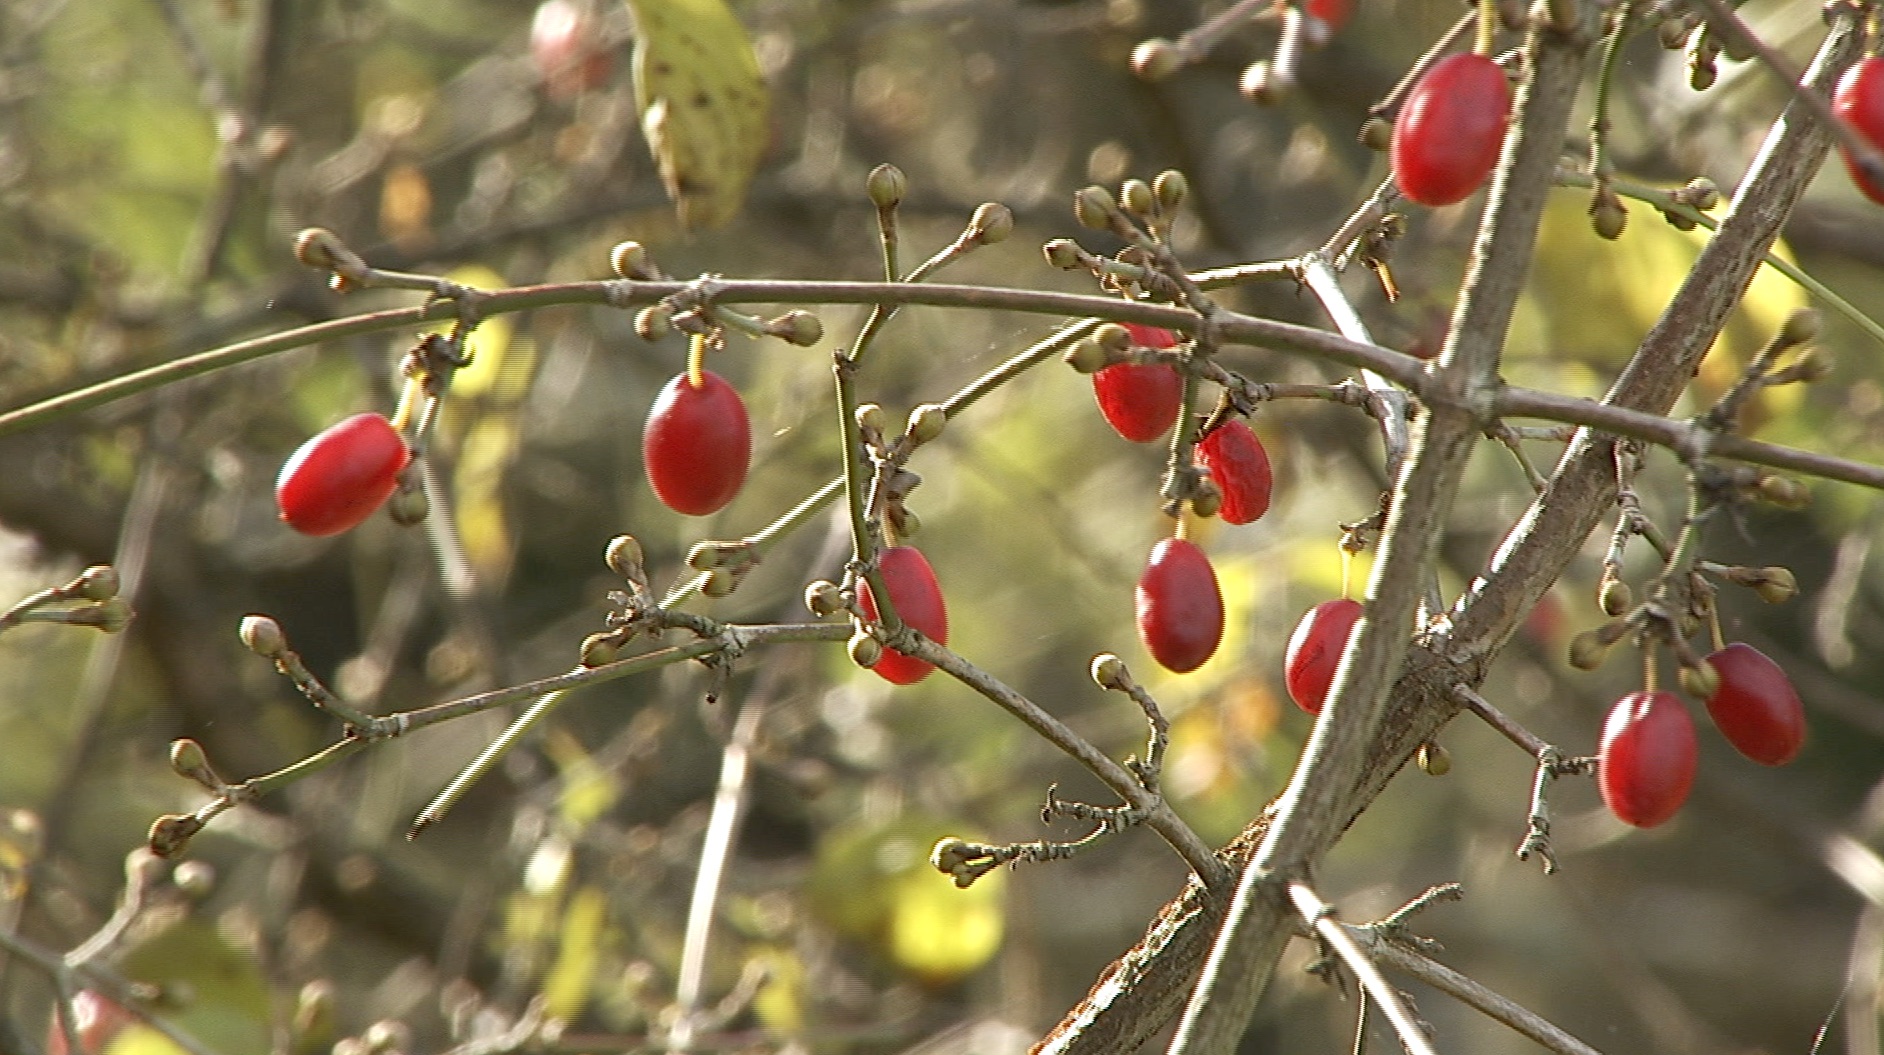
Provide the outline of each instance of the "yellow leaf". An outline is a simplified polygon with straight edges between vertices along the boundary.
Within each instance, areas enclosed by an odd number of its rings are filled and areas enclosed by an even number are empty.
[[[543,984],[542,994],[548,1016],[555,1020],[570,1021],[582,1011],[588,1000],[598,963],[606,917],[607,900],[601,890],[591,886],[583,886],[573,893],[563,915],[557,960]]]
[[[722,0],[626,0],[636,20],[637,36],[632,65],[633,83],[644,134],[684,226],[710,228],[722,225],[737,212],[768,135],[768,96],[745,31]]]
[[[762,1025],[774,1035],[792,1036],[802,1032],[805,1025],[806,973],[802,960],[787,948],[773,947],[759,951],[758,956],[767,967],[766,979],[754,997],[753,1009]]]
[[[957,888],[951,880],[927,866],[905,874],[897,884],[888,940],[890,952],[898,964],[930,984],[947,984],[985,964],[999,948],[1003,935],[1000,870],[988,874],[966,889]]]

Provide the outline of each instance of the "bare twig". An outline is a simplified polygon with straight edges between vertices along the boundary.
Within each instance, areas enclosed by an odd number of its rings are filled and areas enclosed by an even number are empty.
[[[1335,918],[1335,907],[1323,901],[1308,884],[1297,881],[1289,884],[1289,894],[1298,912],[1319,937],[1335,951],[1353,972],[1372,1001],[1382,1009],[1409,1055],[1437,1055],[1429,1037],[1407,1008],[1399,993],[1380,973],[1372,957],[1357,938]]]

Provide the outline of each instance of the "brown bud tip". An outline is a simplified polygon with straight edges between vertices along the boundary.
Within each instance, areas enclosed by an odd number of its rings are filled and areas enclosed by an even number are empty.
[[[610,251],[610,265],[613,272],[619,277],[627,279],[644,280],[654,277],[651,257],[646,247],[641,242],[629,240],[618,243]]]
[[[1792,311],[1783,323],[1778,335],[1779,340],[1789,346],[1809,343],[1817,339],[1822,331],[1822,317],[1816,309],[1802,307]]]
[[[1098,230],[1110,230],[1111,217],[1118,207],[1110,192],[1098,185],[1089,185],[1074,194],[1074,211],[1076,220],[1081,226]]]
[[[170,748],[170,761],[173,771],[182,776],[194,780],[200,780],[209,768],[205,751],[197,741],[187,738],[180,738],[173,741]]]
[[[299,991],[291,1026],[294,1037],[297,1042],[307,1038],[324,1037],[332,1030],[336,996],[334,984],[326,979],[315,979],[305,984]],[[297,1045],[295,1050],[311,1050]]]
[[[1110,357],[1103,347],[1089,337],[1077,342],[1063,354],[1062,359],[1080,373],[1091,374],[1110,365]]]
[[[868,433],[882,434],[887,420],[884,410],[878,403],[865,403],[857,407],[855,414],[855,420],[860,429]]]
[[[1168,212],[1173,212],[1180,208],[1188,196],[1188,180],[1180,170],[1168,169],[1159,173],[1152,182],[1153,193],[1161,207]]]
[[[1115,323],[1105,323],[1093,330],[1092,339],[1110,356],[1121,357],[1128,353],[1133,344],[1131,333],[1122,325]]]
[[[1162,38],[1151,38],[1141,42],[1135,47],[1131,57],[1131,67],[1135,75],[1146,82],[1153,83],[1166,79],[1183,66],[1183,58],[1177,46],[1170,40]]]
[[[253,652],[265,658],[275,658],[287,650],[287,643],[279,624],[271,618],[264,615],[248,615],[240,623],[239,635],[243,644]]]
[[[727,596],[736,588],[738,580],[730,569],[719,567],[708,572],[701,586],[701,592],[706,596],[716,598]]]
[[[850,657],[857,666],[868,669],[874,667],[881,659],[884,647],[873,637],[859,629],[849,640],[847,648]]]
[[[111,565],[97,565],[86,569],[75,579],[75,588],[78,596],[93,601],[104,601],[116,597],[121,587],[119,573]]]
[[[1432,776],[1444,776],[1450,772],[1452,763],[1449,751],[1435,741],[1428,741],[1420,745],[1416,752],[1416,763],[1421,770]]]
[[[1364,146],[1377,152],[1385,152],[1390,148],[1393,128],[1392,122],[1383,117],[1374,116],[1367,119],[1360,128],[1357,139]]]
[[[608,567],[622,578],[632,581],[639,581],[645,578],[643,548],[633,535],[623,534],[612,538],[605,551],[605,560]]]
[[[1797,592],[1796,576],[1788,569],[1777,565],[1761,569],[1760,579],[1754,586],[1755,591],[1765,603],[1776,604],[1790,600]]]
[[[1678,678],[1683,689],[1692,696],[1704,700],[1711,698],[1718,689],[1720,681],[1717,670],[1709,660],[1703,658],[1694,666],[1683,666],[1680,670]]]
[[[1702,212],[1709,212],[1720,205],[1722,198],[1716,183],[1708,177],[1702,176],[1690,180],[1678,193],[1683,201]]]
[[[1076,243],[1070,239],[1061,238],[1049,241],[1042,246],[1043,254],[1050,265],[1063,270],[1074,270],[1083,266],[1080,249]]]
[[[311,227],[298,232],[294,242],[294,255],[299,262],[312,269],[330,271],[357,258],[334,233],[325,228]]]
[[[992,245],[1005,240],[1011,235],[1014,227],[1013,214],[1007,206],[999,203],[988,202],[978,206],[970,221],[969,229],[982,245]]]
[[[811,613],[821,618],[830,616],[844,609],[844,601],[839,587],[831,581],[820,579],[809,583],[805,590],[805,606]]]
[[[586,637],[582,643],[580,651],[580,663],[586,668],[593,668],[603,666],[615,661],[619,656],[620,644],[614,632],[597,632]]]
[[[926,403],[918,406],[911,412],[905,434],[913,444],[919,445],[927,443],[940,436],[947,424],[948,414],[940,404]]]
[[[1615,578],[1606,577],[1599,588],[1598,598],[1600,607],[1604,614],[1613,617],[1623,616],[1633,605],[1632,591],[1627,583]]]
[[[1151,215],[1156,209],[1157,201],[1150,185],[1140,178],[1127,179],[1122,185],[1119,198],[1121,206],[1129,213],[1142,217]]]
[[[867,177],[866,188],[870,200],[881,210],[894,209],[904,198],[907,188],[907,178],[899,167],[885,162],[875,167]]]
[[[149,832],[148,844],[151,851],[161,857],[172,857],[184,850],[192,837],[203,829],[204,823],[193,815],[181,814],[168,814],[159,817],[153,823]]]
[[[1093,658],[1090,667],[1090,677],[1101,689],[1114,690],[1122,689],[1126,686],[1127,670],[1121,658],[1112,653],[1100,653]]]
[[[636,334],[645,341],[654,342],[663,339],[672,331],[672,309],[662,303],[642,308],[636,315],[633,323]]]
[[[1581,632],[1573,637],[1569,650],[1569,661],[1572,666],[1584,670],[1594,670],[1601,666],[1614,642],[1605,639],[1603,630],[1599,629]]]

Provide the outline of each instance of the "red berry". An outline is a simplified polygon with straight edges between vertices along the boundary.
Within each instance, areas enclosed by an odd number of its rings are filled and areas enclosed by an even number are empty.
[[[334,535],[356,526],[375,511],[396,489],[399,475],[411,456],[407,445],[387,419],[377,413],[363,413],[347,418],[311,438],[292,454],[280,470],[275,488],[280,517],[299,532],[316,536]]]
[[[93,990],[85,989],[73,994],[71,1004],[75,1017],[74,1026],[80,1043],[81,1055],[100,1055],[122,1031],[137,1020],[127,1009]],[[55,1011],[49,1023],[44,1047],[48,1055],[68,1055],[66,1036]]]
[[[1662,691],[1631,693],[1617,702],[1606,720],[1599,749],[1598,782],[1603,799],[1610,809],[1623,822],[1642,828],[1657,826],[1673,817],[1688,795],[1695,772],[1697,747],[1693,725],[1684,707],[1673,693]]]
[[[606,81],[611,69],[611,56],[599,39],[598,26],[588,9],[571,0],[545,0],[537,8],[532,21],[530,41],[531,56],[551,98],[566,100],[598,87]]]
[[[683,514],[703,516],[721,509],[738,493],[747,473],[751,450],[751,429],[744,402],[729,383],[710,371],[701,371],[701,385],[694,387],[685,373],[676,376],[661,390],[650,411],[644,431],[643,458],[650,484],[663,504]]]
[[[1511,93],[1505,73],[1492,59],[1472,53],[1456,53],[1437,62],[1410,91],[1396,120],[1391,143],[1392,170],[1400,190],[1408,198],[1429,206],[1443,206],[1463,200],[1482,184],[1497,164],[1511,106]]]
[[[1363,611],[1361,603],[1347,598],[1339,598],[1318,604],[1305,613],[1292,633],[1285,654],[1285,683],[1290,696],[1302,709],[1311,714],[1320,714],[1353,630]]]
[[[1840,79],[1832,99],[1832,110],[1874,148],[1884,151],[1884,57],[1872,55],[1859,61],[1848,68]],[[1860,166],[1852,153],[1840,146],[1853,181],[1866,196],[1875,202],[1884,204],[1884,182],[1870,177]]]
[[[1791,761],[1800,751],[1806,735],[1804,709],[1794,687],[1782,669],[1761,651],[1738,641],[1706,657],[1719,677],[1718,686],[1705,705],[1722,734],[1745,756],[1764,765],[1779,765]]]
[[[1222,493],[1221,518],[1229,524],[1247,524],[1259,519],[1269,507],[1273,482],[1272,468],[1264,446],[1246,423],[1239,418],[1230,418],[1204,438],[1197,445],[1197,458]]]
[[[1124,363],[1103,368],[1092,375],[1095,394],[1104,417],[1121,436],[1135,442],[1152,442],[1168,431],[1176,421],[1181,408],[1183,380],[1174,368],[1164,363],[1140,364]],[[1178,341],[1171,331],[1126,322],[1125,327],[1136,345],[1157,349],[1176,347]]]
[[[908,546],[893,546],[880,551],[878,559],[879,570],[899,619],[939,644],[947,644],[948,630],[945,602],[933,569],[918,549]],[[922,680],[934,668],[932,664],[886,648],[881,658],[871,669],[893,684],[906,685]],[[860,582],[858,600],[868,619],[877,620],[878,610],[868,581]]]
[[[1216,651],[1222,635],[1225,617],[1223,601],[1214,571],[1202,550],[1186,539],[1167,538],[1154,545],[1146,569],[1136,587],[1136,620],[1141,638],[1154,658],[1172,672],[1185,673],[1200,667]]]
[[[1328,32],[1340,28],[1348,18],[1351,10],[1351,0],[1306,0],[1302,8],[1307,15],[1320,21]]]

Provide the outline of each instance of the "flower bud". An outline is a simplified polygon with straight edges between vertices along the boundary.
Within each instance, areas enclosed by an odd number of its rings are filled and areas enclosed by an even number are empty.
[[[593,668],[603,666],[613,662],[618,658],[620,645],[617,633],[604,631],[591,634],[583,640],[580,650],[580,662],[584,668]]]
[[[765,328],[767,332],[799,347],[811,347],[823,340],[824,330],[820,319],[809,311],[801,310],[792,310],[767,322]]]
[[[1593,231],[1606,240],[1617,240],[1626,226],[1627,212],[1619,198],[1607,184],[1601,186],[1593,197],[1589,210]]]
[[[858,406],[855,415],[855,419],[858,426],[863,432],[881,435],[886,425],[886,416],[881,405],[874,403],[866,403]]]
[[[1681,666],[1678,679],[1684,690],[1694,697],[1705,700],[1711,698],[1719,688],[1720,680],[1717,670],[1709,660],[1702,658],[1693,666]]]
[[[881,210],[894,209],[904,198],[907,188],[907,178],[900,168],[892,164],[884,163],[875,167],[867,177],[866,188],[870,200]]]
[[[1797,356],[1792,365],[1792,369],[1799,380],[1806,383],[1814,383],[1824,380],[1832,371],[1835,365],[1834,360],[1820,348],[1808,348]]]
[[[858,666],[866,669],[874,667],[882,658],[883,649],[880,643],[865,631],[859,630],[849,639],[847,647],[850,658]]]
[[[207,786],[212,786],[217,783],[207,761],[206,753],[198,741],[188,738],[180,738],[173,741],[170,748],[170,763],[173,770],[179,775]]]
[[[1082,254],[1077,243],[1070,239],[1061,238],[1048,241],[1043,246],[1043,254],[1050,265],[1065,270],[1076,270],[1083,266]]]
[[[1169,213],[1179,209],[1188,196],[1188,180],[1180,170],[1168,169],[1159,173],[1152,182],[1152,189],[1160,207]]]
[[[738,579],[729,568],[719,567],[708,572],[705,580],[701,586],[701,593],[708,597],[717,598],[729,595],[737,587]]]
[[[626,279],[639,280],[654,278],[651,257],[645,246],[641,242],[629,240],[615,244],[610,253],[610,263],[612,271],[619,277]]]
[[[420,481],[414,480],[412,486],[400,486],[391,497],[387,504],[387,515],[397,524],[404,527],[413,527],[423,522],[429,514],[429,496]]]
[[[1014,223],[1013,214],[1008,207],[1000,203],[988,202],[979,206],[971,218],[969,229],[982,245],[991,245],[1004,241],[1012,234]]]
[[[1097,230],[1110,230],[1112,216],[1118,208],[1109,190],[1097,185],[1089,185],[1074,194],[1074,211],[1076,220],[1081,226]]]
[[[1709,212],[1719,206],[1722,199],[1717,184],[1706,176],[1692,178],[1678,193],[1681,200],[1702,212]]]
[[[709,571],[719,567],[724,563],[724,551],[719,543],[711,541],[702,541],[691,548],[686,559],[687,565],[697,571]]]
[[[927,443],[935,439],[943,432],[948,420],[948,414],[940,404],[926,403],[918,406],[912,411],[905,433],[913,444],[919,445]]]
[[[1819,312],[1811,308],[1802,307],[1792,311],[1783,323],[1778,335],[1779,341],[1789,346],[1808,343],[1817,339],[1822,331],[1822,318]]]
[[[103,601],[97,602],[86,609],[80,609],[75,614],[84,616],[83,622],[94,626],[104,633],[113,634],[122,632],[130,623],[134,615],[131,605],[122,596],[113,596]]]
[[[1190,500],[1191,508],[1196,516],[1206,518],[1216,516],[1221,509],[1223,495],[1221,489],[1214,481],[1207,477],[1198,480]]]
[[[121,587],[119,573],[111,565],[97,565],[85,569],[76,580],[76,591],[79,597],[94,601],[104,601],[116,597]]]
[[[641,309],[634,318],[633,327],[638,337],[647,342],[656,342],[666,337],[672,330],[672,309],[664,304],[654,304]]]
[[[357,256],[331,231],[321,227],[309,227],[296,234],[294,245],[294,255],[301,264],[316,270],[332,271],[345,264],[358,260]]]
[[[1392,122],[1380,116],[1372,116],[1364,122],[1357,136],[1358,141],[1368,148],[1377,152],[1385,152],[1390,148],[1393,128]]]
[[[1183,57],[1174,42],[1164,38],[1151,38],[1141,42],[1135,47],[1131,57],[1131,67],[1135,75],[1146,82],[1155,83],[1166,79],[1183,66]]]
[[[206,862],[200,861],[185,861],[176,866],[172,874],[172,882],[180,892],[193,901],[202,901],[213,891],[216,878],[214,867]]]
[[[169,858],[183,851],[195,834],[202,830],[204,823],[195,816],[187,814],[165,814],[156,819],[149,830],[148,843],[150,850],[160,857]]]
[[[841,591],[836,584],[828,580],[820,579],[809,583],[805,590],[805,606],[813,614],[821,618],[828,617],[844,609],[844,603]]]
[[[1090,664],[1090,677],[1100,688],[1110,690],[1120,690],[1126,687],[1128,675],[1124,662],[1115,654],[1107,652],[1096,655]]]
[[[1120,204],[1127,212],[1140,217],[1150,216],[1156,209],[1156,199],[1149,184],[1141,179],[1133,178],[1125,181],[1121,186]]]
[[[1633,605],[1632,591],[1626,582],[1606,575],[1599,587],[1599,606],[1606,616],[1617,617],[1626,613]]]
[[[1062,355],[1063,360],[1078,372],[1084,374],[1091,374],[1110,365],[1110,356],[1096,341],[1089,337],[1077,342]]]
[[[1771,604],[1783,603],[1797,594],[1796,576],[1787,568],[1775,565],[1761,570],[1760,580],[1754,584],[1754,590],[1764,602]]]
[[[632,581],[642,581],[645,577],[643,547],[633,535],[623,534],[612,538],[605,551],[605,560],[609,568],[622,578]]]
[[[1759,494],[1765,500],[1782,508],[1794,510],[1802,509],[1810,504],[1810,490],[1800,482],[1778,475],[1768,475],[1761,478],[1758,485]]]
[[[1117,323],[1105,323],[1093,330],[1092,339],[1111,356],[1124,356],[1134,346],[1131,334],[1124,326]]]
[[[1432,776],[1444,776],[1450,772],[1452,765],[1450,754],[1444,747],[1435,741],[1428,741],[1421,744],[1416,751],[1416,763],[1421,770]]]
[[[248,615],[241,621],[239,635],[244,645],[256,654],[265,658],[275,658],[287,650],[287,642],[279,624],[273,619],[264,615]]]
[[[1601,666],[1614,643],[1614,639],[1606,638],[1604,627],[1579,633],[1573,637],[1569,650],[1569,661],[1572,666],[1584,670],[1594,670]]]

